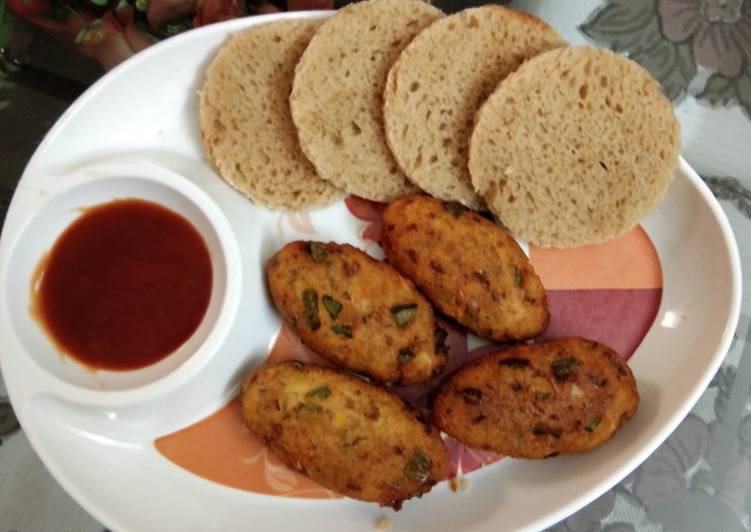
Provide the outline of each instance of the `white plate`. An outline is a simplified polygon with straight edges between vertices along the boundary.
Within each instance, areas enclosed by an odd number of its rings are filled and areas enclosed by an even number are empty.
[[[279,318],[268,302],[261,265],[284,242],[304,238],[350,242],[378,255],[378,246],[361,238],[365,223],[354,218],[342,203],[302,216],[287,216],[256,207],[225,185],[206,164],[200,141],[197,94],[207,65],[230,34],[253,25],[282,18],[324,17],[327,13],[298,13],[241,19],[189,32],[146,50],[103,77],[65,113],[30,160],[10,208],[0,243],[0,339],[0,360],[13,406],[34,448],[55,477],[78,502],[105,525],[118,530],[280,530],[370,530],[386,510],[346,499],[324,500],[287,498],[256,494],[211,482],[187,472],[164,458],[155,448],[154,439],[194,423],[222,407],[235,393],[242,374],[265,358],[279,329]],[[230,227],[223,237],[228,250],[237,249],[237,271],[227,266],[237,301],[227,302],[229,322],[215,337],[218,344],[203,360],[164,385],[142,397],[109,395],[107,378],[94,393],[64,381],[71,375],[45,370],[36,354],[29,353],[30,336],[19,323],[26,319],[22,291],[31,283],[31,272],[18,266],[19,257],[32,252],[25,233],[82,169],[104,175],[123,163],[149,176],[155,164],[179,181],[181,176],[203,191],[192,199],[207,213],[218,205]],[[484,530],[541,528],[560,520],[600,495],[630,472],[667,437],[699,397],[723,359],[737,324],[740,302],[740,267],[735,241],[722,210],[698,176],[682,161],[663,205],[642,224],[659,256],[663,275],[662,299],[655,321],[630,362],[643,399],[638,413],[606,446],[587,454],[534,462],[506,459],[469,474],[470,490],[455,494],[444,481],[420,501],[409,501],[401,512],[391,515],[400,530]],[[75,365],[61,358],[60,365]]]

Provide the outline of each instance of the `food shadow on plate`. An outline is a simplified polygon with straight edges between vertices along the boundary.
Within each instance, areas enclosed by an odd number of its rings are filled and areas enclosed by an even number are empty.
[[[249,354],[245,362],[238,367],[232,374],[229,379],[223,394],[224,397],[231,397],[230,401],[239,396],[242,392],[243,383],[246,377],[253,371],[262,365],[266,362],[265,356],[255,353],[257,354]]]

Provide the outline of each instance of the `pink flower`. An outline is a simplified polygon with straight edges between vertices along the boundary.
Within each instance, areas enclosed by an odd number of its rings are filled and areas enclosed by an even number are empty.
[[[257,6],[251,8],[255,14],[264,14],[275,13],[281,11],[275,5],[269,2],[265,2]]]
[[[150,0],[148,5],[147,14],[147,18],[150,24],[155,28],[159,28],[173,18],[194,13],[196,10],[197,0]]]
[[[334,4],[334,0],[287,0],[287,8],[289,11],[310,10],[314,10],[333,9]]]
[[[234,19],[245,15],[244,8],[244,3],[240,0],[197,0],[196,14],[193,20],[194,27],[197,27],[217,22]]]
[[[106,11],[100,18],[96,18],[89,12],[72,13],[66,18],[60,21],[39,17],[30,17],[30,21],[46,30],[54,37],[83,55],[96,59],[107,71],[137,52],[153,44],[154,39],[139,29],[134,22],[132,5],[126,4],[113,10]]]
[[[358,219],[364,221],[369,222],[362,231],[361,238],[364,240],[370,240],[376,242],[380,239],[382,213],[386,206],[386,204],[376,202],[355,196],[350,195],[345,198],[345,204],[348,210]]]
[[[751,62],[751,0],[657,0],[657,10],[660,16],[663,33],[668,40],[675,42],[691,41],[694,58],[697,64],[716,71],[724,76],[731,77],[735,76],[740,72],[744,62]]]

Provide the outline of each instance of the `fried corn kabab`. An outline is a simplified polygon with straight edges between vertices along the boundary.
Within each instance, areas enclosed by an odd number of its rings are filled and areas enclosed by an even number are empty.
[[[525,458],[542,458],[561,453],[580,453],[597,447],[608,441],[627,419],[633,416],[639,404],[639,397],[634,378],[627,364],[611,349],[604,345],[579,338],[565,338],[532,345],[521,345],[481,358],[458,371],[443,384],[433,403],[435,423],[447,433],[468,446],[490,450],[509,456]]]
[[[446,473],[448,465],[447,451],[437,429],[423,422],[396,396],[377,386],[340,371],[297,361],[263,366],[249,375],[244,382],[242,398],[243,415],[248,428],[263,440],[285,464],[326,487],[349,497],[399,509],[404,500],[427,493]]]
[[[546,329],[549,319],[546,296],[541,282],[524,253],[514,239],[494,223],[456,203],[445,203],[427,196],[410,196],[391,203],[384,211],[381,243],[389,263],[413,281],[438,310],[462,324],[477,335],[496,341],[519,340],[536,336]]]
[[[303,343],[325,358],[353,371],[365,374],[383,382],[406,384],[423,382],[440,372],[447,360],[441,345],[436,349],[436,327],[432,307],[410,282],[390,266],[372,258],[362,251],[349,245],[297,241],[286,245],[271,258],[267,267],[267,278],[273,300],[283,317],[301,337]]]

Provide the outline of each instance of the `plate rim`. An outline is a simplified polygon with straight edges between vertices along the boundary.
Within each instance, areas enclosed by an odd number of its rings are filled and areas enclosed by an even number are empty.
[[[729,281],[731,294],[729,319],[717,343],[718,347],[713,354],[699,381],[692,386],[691,393],[672,414],[646,445],[636,452],[615,472],[609,475],[607,479],[575,497],[572,501],[545,516],[534,519],[525,529],[534,530],[549,526],[571,515],[609,490],[634,470],[656,450],[670,435],[691,410],[707,387],[728,353],[740,316],[742,293],[742,273],[737,242],[727,216],[707,185],[681,155],[678,169],[697,191],[717,222],[727,251],[731,273]],[[69,106],[42,140],[27,164],[19,182],[23,183],[33,171],[44,151],[57,137],[70,120],[97,94],[110,84],[113,79],[154,55],[164,53],[172,46],[180,46],[184,41],[215,33],[229,35],[234,31],[265,23],[285,19],[316,19],[330,16],[334,11],[319,11],[277,13],[241,18],[194,29],[156,44],[132,57],[105,74]],[[92,516],[106,526],[127,530],[128,526],[110,513],[96,504],[77,487],[50,455],[37,432],[24,430],[35,452],[55,479],[60,483],[68,494]],[[25,415],[24,409],[19,410],[9,390],[9,399],[23,427]],[[0,254],[8,241],[6,230],[10,224],[4,224],[0,240]],[[6,221],[10,220],[17,197],[15,193],[9,206]],[[0,353],[0,364],[9,355]]]

